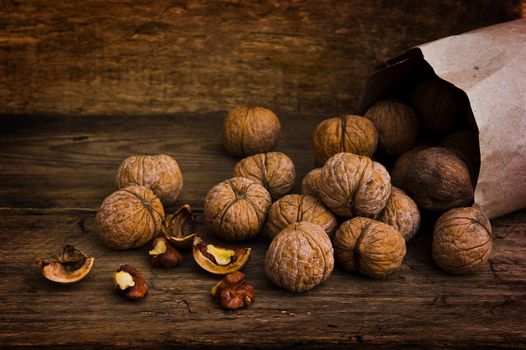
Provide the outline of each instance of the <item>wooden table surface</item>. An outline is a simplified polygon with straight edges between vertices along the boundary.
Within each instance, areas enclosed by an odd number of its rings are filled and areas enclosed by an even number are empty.
[[[121,252],[110,250],[101,243],[94,229],[95,214],[102,200],[114,190],[114,175],[119,164],[128,155],[142,153],[165,153],[177,158],[184,174],[184,189],[177,204],[190,203],[198,214],[199,229],[205,237],[208,233],[201,220],[203,200],[207,190],[217,182],[230,177],[236,160],[224,152],[220,129],[223,113],[205,115],[185,114],[143,117],[124,116],[107,117],[3,116],[0,120],[0,303],[0,347],[25,347],[40,346],[81,348],[178,346],[184,348],[243,346],[254,348],[283,347],[318,348],[359,346],[363,347],[413,345],[436,348],[451,347],[497,348],[502,347],[526,348],[526,209],[492,220],[495,239],[490,261],[479,273],[463,276],[453,276],[439,270],[430,257],[431,227],[429,222],[408,246],[407,255],[400,269],[382,281],[348,273],[338,266],[329,280],[306,294],[292,294],[273,286],[264,276],[263,263],[268,241],[262,237],[235,245],[253,247],[253,257],[243,270],[256,289],[256,302],[250,308],[227,312],[214,303],[209,291],[219,278],[201,270],[187,251],[183,265],[170,271],[149,267],[145,248]],[[56,285],[44,279],[34,265],[34,258],[52,256],[67,242],[96,257],[93,269],[85,280],[70,286]],[[296,192],[302,177],[314,165],[309,135],[319,118],[303,119],[292,116],[282,116],[283,131],[277,149],[290,155],[297,168]],[[112,293],[112,272],[123,263],[135,264],[145,276],[151,290],[146,300],[134,304]]]

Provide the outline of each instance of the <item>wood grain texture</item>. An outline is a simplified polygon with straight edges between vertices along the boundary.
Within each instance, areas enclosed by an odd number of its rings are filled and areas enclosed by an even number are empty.
[[[145,115],[190,112],[208,113],[227,110],[238,104],[257,104],[269,107],[280,115],[284,113],[305,116],[334,115],[355,110],[364,78],[376,63],[396,55],[413,46],[451,35],[520,17],[522,10],[520,0],[478,0],[470,2],[425,0],[415,5],[412,0],[294,1],[259,1],[229,0],[215,1],[181,0],[137,1],[133,0],[47,1],[30,0],[26,1],[4,0],[0,2],[0,113],[56,113],[72,115],[105,114],[141,114]]]
[[[428,348],[526,348],[526,235],[526,209],[493,221],[495,243],[489,264],[475,275],[453,276],[439,270],[431,259],[431,224],[424,221],[422,231],[408,245],[408,252],[401,269],[384,280],[375,280],[349,273],[337,266],[331,279],[305,294],[292,294],[273,286],[264,276],[264,256],[269,242],[263,237],[231,245],[253,247],[253,256],[243,271],[256,290],[256,303],[249,308],[233,312],[224,311],[212,300],[209,290],[219,279],[199,269],[187,251],[181,267],[171,270],[154,269],[149,266],[145,248],[122,252],[113,251],[105,247],[95,233],[95,213],[103,198],[114,189],[113,177],[121,160],[131,154],[147,152],[167,152],[177,159],[183,172],[185,187],[177,204],[190,201],[198,213],[199,229],[206,238],[210,235],[202,222],[202,203],[207,190],[214,184],[231,175],[236,159],[229,157],[223,149],[218,129],[223,115],[180,115],[160,117],[43,117],[5,116],[0,119],[0,272],[0,348],[32,348],[36,345],[55,348],[201,347],[302,348],[397,347],[415,345]],[[70,286],[57,286],[44,279],[34,266],[34,258],[54,255],[67,241],[97,258],[87,279]],[[302,176],[315,165],[308,137],[317,121],[288,115],[283,121],[283,130],[278,149],[290,155],[298,170],[296,193]],[[112,293],[111,274],[123,263],[132,263],[144,274],[150,286],[150,294],[143,302],[131,303]]]

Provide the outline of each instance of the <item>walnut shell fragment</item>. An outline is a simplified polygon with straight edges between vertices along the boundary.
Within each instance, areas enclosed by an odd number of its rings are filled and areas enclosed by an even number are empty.
[[[367,218],[360,217],[356,217],[343,223],[336,232],[333,241],[335,256],[336,260],[346,269],[350,271],[355,271],[372,277],[379,278],[385,277],[400,267],[406,252],[406,248],[405,241],[400,232],[392,226]]]
[[[195,236],[193,243],[193,250],[192,250],[194,259],[199,266],[205,270],[213,274],[222,275],[228,274],[241,269],[249,260],[251,255],[251,248],[230,248],[220,247],[203,241],[199,236]]]
[[[378,135],[377,131],[373,123],[368,119],[361,116],[353,115],[347,115],[340,118],[330,118],[325,120],[318,124],[314,130],[313,137],[313,142],[316,164],[320,166],[324,164],[330,157],[339,152],[347,152],[359,155],[370,157],[375,153],[377,147]]]
[[[37,267],[45,278],[51,281],[64,284],[68,284],[78,282],[87,276],[93,266],[94,260],[94,256],[88,256],[72,246],[71,244],[66,244],[63,248],[62,252],[55,258],[44,259],[38,258],[34,261]]]
[[[392,186],[391,194],[385,207],[376,219],[381,222],[385,223],[396,228],[402,235],[406,241],[411,240],[418,231],[420,227],[420,212],[415,202],[404,192],[396,187]]]
[[[286,154],[279,152],[270,152],[266,153],[262,153],[247,157],[243,159],[234,166],[234,176],[239,176],[247,178],[256,182],[264,186],[269,192],[273,201],[278,199],[291,192],[294,186],[295,180],[295,170],[293,162]]]
[[[131,156],[125,159],[121,164],[117,172],[116,179],[116,183],[119,190],[129,186],[136,185],[140,185],[150,188],[163,204],[168,205],[173,204],[176,200],[183,187],[183,179],[181,171],[176,160],[169,156],[164,154],[157,155],[145,155]]]
[[[458,208],[452,209],[443,214],[438,220],[435,225],[433,237],[432,253],[434,261],[443,269],[448,272],[455,274],[463,274],[475,271],[488,262],[492,247],[492,230],[490,222],[486,215],[478,209],[469,207],[465,208]]]
[[[173,214],[167,215],[163,221],[163,224],[161,229],[164,236],[167,240],[177,248],[190,249],[194,238],[197,234],[197,229],[190,205],[186,204],[177,209]]]
[[[391,191],[390,176],[384,167],[379,163],[372,161],[369,157],[364,157],[349,153],[338,153],[330,158],[323,166],[319,190],[320,196],[325,205],[336,214],[344,217],[361,216],[375,217],[385,206]]]
[[[305,221],[316,224],[323,228],[328,236],[332,236],[337,227],[338,222],[334,215],[319,201],[314,197],[307,195],[292,194],[281,198],[272,205],[269,212],[265,228],[271,240],[284,229],[294,222]]]
[[[286,228],[277,235],[270,245],[267,252],[265,260],[265,273],[272,283],[287,290],[294,292],[304,292],[309,290],[320,284],[332,275],[334,264],[333,249],[329,238],[325,232],[319,225],[303,221],[294,223]]]
[[[212,229],[212,233],[223,239],[231,241],[239,241],[255,237],[261,230],[266,219],[268,211],[272,203],[269,192],[261,185],[249,179],[242,177],[235,177],[222,182],[210,189],[206,197],[204,207],[204,220]]]

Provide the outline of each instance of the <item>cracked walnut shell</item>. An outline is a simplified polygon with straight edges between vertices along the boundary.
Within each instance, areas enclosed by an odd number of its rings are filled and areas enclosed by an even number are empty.
[[[316,224],[323,228],[328,236],[332,236],[337,227],[338,223],[335,217],[320,201],[313,197],[308,195],[292,194],[284,197],[275,202],[271,207],[268,216],[266,224],[266,231],[272,240],[281,231],[294,222],[305,221]]]
[[[470,207],[465,208],[458,208],[452,209],[442,215],[436,222],[433,236],[432,253],[434,261],[444,270],[455,274],[462,274],[472,272],[478,269],[487,262],[492,249],[492,231],[490,221],[484,213],[477,209]]]
[[[105,199],[97,213],[96,218],[96,229],[101,239],[109,247],[122,250],[141,246],[149,242],[161,229],[164,216],[164,210],[160,201],[149,188],[142,186],[130,186],[114,192]]]
[[[385,277],[400,267],[406,252],[406,248],[405,241],[400,232],[395,228],[386,224],[368,218],[356,217],[345,222],[338,228],[333,239],[334,250],[336,260],[346,269],[350,271],[356,271],[369,276],[378,278]]]
[[[229,111],[223,123],[224,143],[226,150],[232,155],[242,157],[273,150],[277,143],[281,127],[278,117],[269,109],[258,107],[238,106]]]
[[[314,130],[313,137],[313,142],[316,164],[322,165],[333,155],[340,152],[346,152],[369,157],[375,153],[377,147],[378,135],[376,128],[372,122],[368,119],[357,115],[345,115],[347,116],[327,119],[318,124]]]
[[[404,192],[396,187],[392,186],[390,197],[385,207],[376,219],[396,228],[402,235],[406,241],[411,240],[418,231],[420,226],[420,212],[415,202]]]
[[[218,184],[208,191],[204,206],[204,220],[211,227],[214,234],[221,238],[231,241],[239,241],[255,237],[261,230],[266,219],[268,211],[272,203],[269,192],[261,185],[249,179],[242,177],[235,177]]]
[[[247,157],[243,159],[234,166],[234,176],[238,176],[245,177],[262,185],[268,190],[273,200],[276,200],[291,192],[294,186],[295,180],[295,170],[293,162],[286,154],[279,152],[271,152],[267,153],[262,153]]]
[[[272,283],[287,290],[294,292],[304,292],[309,290],[320,284],[328,278],[332,273],[334,266],[333,248],[330,239],[321,227],[312,223],[303,221],[301,222],[293,223],[278,234],[270,245],[265,258],[265,273]]]
[[[160,199],[163,204],[168,205],[173,204],[176,200],[183,187],[183,179],[181,171],[176,160],[167,155],[160,154],[158,155],[147,155],[131,156],[125,159],[121,164],[116,175],[116,182],[118,190],[133,185],[138,185],[145,186],[151,189],[156,196]]]
[[[369,157],[364,157],[349,153],[338,153],[330,158],[325,164],[322,169],[319,191],[322,200],[328,208],[332,210],[337,215],[345,217],[362,216],[373,217],[379,213],[385,207],[391,191],[390,176],[384,167],[379,163],[372,161]]]

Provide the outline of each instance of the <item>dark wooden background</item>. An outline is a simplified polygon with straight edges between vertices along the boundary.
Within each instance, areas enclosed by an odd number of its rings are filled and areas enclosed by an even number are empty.
[[[262,237],[241,244],[253,247],[253,257],[244,270],[256,290],[256,302],[252,307],[234,312],[223,311],[213,301],[208,292],[218,279],[200,270],[187,252],[182,267],[167,271],[150,268],[144,248],[119,253],[103,247],[94,230],[95,213],[102,200],[114,190],[114,173],[125,156],[141,153],[166,153],[176,157],[183,171],[185,185],[177,204],[190,203],[198,214],[200,232],[208,234],[201,222],[203,199],[210,186],[231,176],[236,159],[229,157],[223,149],[220,128],[226,110],[239,103],[256,103],[276,110],[284,125],[278,148],[291,156],[298,171],[297,185],[314,163],[310,142],[312,128],[324,117],[355,109],[363,80],[376,63],[423,42],[520,17],[524,9],[520,1],[293,1],[283,2],[211,1],[0,1],[0,348],[29,348],[172,347],[191,348],[235,346],[257,348],[279,347],[302,348],[399,346],[495,348],[526,348],[526,209],[494,220],[495,244],[489,264],[477,274],[454,277],[437,269],[430,256],[432,222],[427,222],[410,245],[402,268],[385,280],[374,280],[348,273],[337,267],[332,278],[308,293],[292,294],[272,286],[263,275],[263,260],[268,242]],[[57,286],[43,279],[34,266],[34,258],[54,255],[66,241],[97,257],[88,279],[71,286]],[[111,274],[122,263],[132,263],[142,271],[151,287],[151,294],[141,303],[129,303],[112,293]]]

